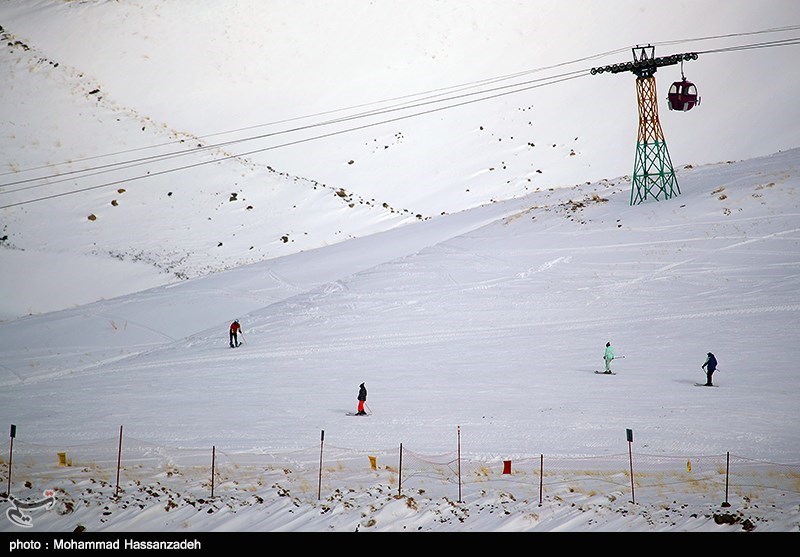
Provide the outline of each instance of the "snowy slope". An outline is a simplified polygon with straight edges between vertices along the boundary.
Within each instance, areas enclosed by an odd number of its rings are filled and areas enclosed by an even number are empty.
[[[638,488],[638,504],[631,503],[624,480],[604,484],[600,470],[626,465],[625,429],[636,431],[635,462],[677,462],[718,471],[727,452],[773,471],[796,468],[799,451],[796,330],[800,233],[797,193],[800,152],[795,150],[762,159],[681,170],[681,196],[650,205],[629,207],[629,181],[604,181],[503,202],[400,229],[131,295],[0,325],[4,420],[17,424],[18,482],[28,477],[31,488],[14,490],[34,498],[42,480],[62,488],[61,501],[89,501],[77,511],[37,514],[36,531],[70,531],[79,523],[94,531],[326,531],[406,531],[741,531],[755,524],[758,531],[797,531],[797,492],[770,489],[734,491],[730,512],[723,509],[719,483],[660,482],[657,489]],[[483,462],[498,475],[464,484],[464,502],[452,512],[456,486],[424,476],[408,477],[406,498],[395,499],[396,479],[379,472],[371,479],[355,465],[369,454],[394,467],[399,443],[423,460],[454,453],[457,438],[467,467]],[[544,507],[537,508],[537,484],[523,475],[541,454],[559,466],[598,467],[598,486],[584,480],[548,483]],[[109,507],[119,425],[125,425],[125,463],[138,454],[142,464],[125,470],[123,499]],[[216,447],[221,467],[237,463],[216,499],[208,499],[207,464],[209,447]],[[315,471],[320,431],[324,431],[328,457],[339,466],[327,473],[323,499],[317,502]],[[692,387],[705,378],[700,367],[709,349],[721,360],[713,389]],[[96,471],[53,467],[56,450],[95,463]],[[348,418],[360,382],[368,386],[370,418]],[[616,347],[615,376],[595,376],[607,340]],[[244,345],[233,352],[227,345],[227,324],[235,315],[244,325]],[[503,459],[513,459],[523,476],[506,478],[498,474]],[[737,519],[728,525],[713,518],[729,512]],[[748,480],[763,486],[769,475]],[[265,460],[270,470],[253,472]]]

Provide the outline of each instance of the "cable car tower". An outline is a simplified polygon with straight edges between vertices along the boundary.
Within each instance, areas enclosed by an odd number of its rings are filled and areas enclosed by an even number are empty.
[[[637,144],[633,176],[630,205],[642,203],[651,197],[657,201],[661,199],[670,199],[680,192],[659,120],[656,96],[656,84],[654,74],[658,67],[674,65],[698,58],[697,53],[678,54],[659,58],[654,57],[655,46],[640,46],[632,47],[633,61],[590,69],[592,75],[605,72],[616,73],[629,71],[637,75],[636,84],[639,118]],[[688,111],[699,103],[696,87],[684,77],[682,81],[673,84],[669,94],[670,109]]]

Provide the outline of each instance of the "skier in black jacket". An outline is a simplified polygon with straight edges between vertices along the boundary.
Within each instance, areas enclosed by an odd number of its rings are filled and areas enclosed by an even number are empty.
[[[705,363],[700,367],[706,370],[707,380],[705,386],[713,386],[712,381],[712,376],[717,367],[717,361],[713,353],[709,352],[708,351],[707,356]]]
[[[358,410],[356,415],[366,415],[364,408],[365,403],[367,398],[367,391],[364,383],[361,382],[358,395]]]

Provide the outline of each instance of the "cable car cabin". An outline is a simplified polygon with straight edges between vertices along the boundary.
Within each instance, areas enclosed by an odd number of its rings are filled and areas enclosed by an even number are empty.
[[[672,83],[668,93],[669,109],[672,110],[686,111],[690,110],[695,106],[700,104],[700,98],[697,93],[697,89],[695,85],[684,77],[681,81]]]

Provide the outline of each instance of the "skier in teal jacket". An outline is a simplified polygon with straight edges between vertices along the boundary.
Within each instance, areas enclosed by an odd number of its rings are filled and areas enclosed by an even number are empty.
[[[612,373],[610,366],[611,362],[614,358],[614,352],[613,348],[609,342],[607,342],[604,354],[605,372],[607,375]]]

